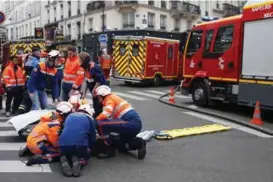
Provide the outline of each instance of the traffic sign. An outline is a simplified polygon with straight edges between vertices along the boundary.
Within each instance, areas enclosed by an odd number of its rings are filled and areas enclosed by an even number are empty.
[[[101,34],[98,39],[100,43],[107,43],[108,39],[107,34]]]
[[[0,11],[0,24],[2,24],[5,20],[5,14],[4,13]]]

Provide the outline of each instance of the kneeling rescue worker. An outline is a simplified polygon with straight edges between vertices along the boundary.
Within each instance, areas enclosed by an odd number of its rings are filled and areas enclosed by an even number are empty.
[[[91,117],[94,113],[94,109],[88,104],[79,106],[78,112],[70,114],[66,119],[64,123],[64,127],[62,132],[59,138],[60,151],[61,155],[61,165],[62,171],[65,176],[72,176],[72,175],[76,177],[80,176],[80,172],[82,167],[86,165],[88,160],[90,156],[90,150],[92,150],[96,140],[95,120]]]
[[[60,132],[61,132],[62,124],[65,119],[72,111],[73,106],[68,102],[61,102],[57,105],[56,110],[56,112],[49,115],[47,116],[52,116],[47,119],[45,119],[46,117],[42,120],[36,125],[28,136],[27,139],[27,148],[35,155],[29,159],[26,165],[29,166],[34,164],[47,163],[49,162],[58,160],[60,156],[59,151],[58,141]]]
[[[125,152],[132,150],[138,150],[138,159],[144,159],[146,155],[146,141],[135,136],[141,131],[142,126],[142,122],[140,117],[136,111],[127,101],[112,93],[110,87],[103,85],[96,88],[95,92],[95,96],[98,97],[99,102],[101,102],[103,106],[103,112],[95,118],[98,124],[98,129],[100,134],[104,139],[105,145],[111,146],[111,137],[105,137],[106,135],[110,135],[111,132],[118,133],[120,136],[120,140],[118,146],[116,146],[120,151]],[[112,154],[106,152],[104,157],[111,157]]]

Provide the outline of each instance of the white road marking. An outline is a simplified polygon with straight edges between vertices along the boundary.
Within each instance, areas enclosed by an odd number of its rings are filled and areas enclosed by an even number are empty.
[[[175,94],[175,97],[185,99],[190,99],[190,96],[186,96],[179,94],[181,95]]]
[[[0,127],[14,127],[12,125],[6,122],[0,122]]]
[[[124,97],[136,100],[144,101],[145,100],[150,100],[142,97],[136,96],[129,94],[118,92],[113,92],[113,93],[122,97]]]
[[[0,151],[19,151],[21,147],[22,148],[26,146],[26,143],[0,143]]]
[[[6,137],[15,136],[19,136],[18,133],[19,132],[9,130],[7,131],[0,131],[0,137]]]
[[[0,173],[52,173],[51,169],[49,165],[50,164],[43,164],[39,165],[27,166],[21,161],[11,160],[8,160],[4,161],[0,161]]]
[[[150,94],[138,91],[127,91],[130,93],[140,95],[154,98],[158,99],[160,96],[152,94]]]
[[[165,92],[153,90],[149,90],[145,91],[148,92],[156,94],[163,95],[167,93]]]
[[[195,109],[199,108],[199,107],[195,105],[191,105],[189,106],[188,107],[188,108]]]
[[[0,116],[0,120],[6,121],[12,118],[13,116],[8,117],[4,116]]]
[[[209,121],[220,124],[227,126],[229,126],[235,129],[240,130],[247,133],[258,136],[264,138],[273,138],[273,136],[268,135],[264,133],[258,131],[244,126],[226,121],[222,119],[219,119],[215,117],[208,116],[206,115],[193,112],[182,112],[184,113],[195,117]]]

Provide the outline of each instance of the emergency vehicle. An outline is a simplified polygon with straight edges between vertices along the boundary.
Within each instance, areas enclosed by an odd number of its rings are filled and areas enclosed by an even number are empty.
[[[111,55],[113,62],[114,52],[115,50],[119,49],[118,46],[115,46],[115,42],[119,42],[114,39],[120,36],[126,36],[124,37],[131,36],[136,36],[142,37],[161,38],[163,42],[167,40],[176,40],[175,43],[178,40],[181,40],[181,33],[177,32],[166,32],[162,31],[150,30],[140,29],[142,30],[114,30],[102,32],[96,32],[88,34],[83,35],[83,50],[89,53],[90,54],[92,59],[96,61],[98,60],[99,53],[101,48],[105,48],[107,49],[107,53]],[[138,77],[122,77],[122,78],[116,74],[116,79],[120,79],[125,81],[127,83],[143,81],[145,81],[149,78],[147,77],[143,80]],[[105,35],[107,37],[106,42],[100,42],[100,37],[101,35]],[[180,50],[182,46],[180,41],[179,50]],[[154,75],[152,75],[149,79],[151,81]],[[181,61],[179,67],[181,67],[182,62]],[[146,46],[146,43],[141,43]],[[181,75],[181,71],[179,71],[180,76]],[[144,64],[144,62],[146,60],[142,60]],[[155,80],[157,84],[159,82]],[[126,55],[127,55],[127,51],[126,50]],[[122,56],[125,58],[126,56]],[[165,75],[165,71],[163,74]],[[159,40],[155,40],[158,41],[159,43]],[[181,68],[178,69],[181,70]],[[146,49],[149,50],[151,49]]]
[[[114,50],[112,55],[113,59],[113,68],[112,70],[113,78],[125,81],[125,83],[129,84],[133,82],[143,82],[152,80],[155,87],[161,85],[163,80],[173,80],[178,78],[179,72],[179,40],[175,40],[145,36],[114,36]]]
[[[20,40],[8,41],[4,43],[2,47],[3,49],[3,53],[2,68],[3,71],[3,68],[9,60],[10,55],[22,55],[32,51],[33,46],[34,47],[39,47],[43,52],[46,49],[44,40],[38,39],[27,39],[23,40]]]
[[[200,24],[194,27],[190,32],[184,52],[183,65],[183,79],[180,86],[182,94],[192,94],[192,98],[194,103],[199,106],[206,106],[210,100],[215,100],[234,103],[253,107],[258,100],[262,108],[273,109],[273,69],[272,65],[273,57],[273,0],[268,1],[249,1],[245,4],[242,14],[236,16]]]

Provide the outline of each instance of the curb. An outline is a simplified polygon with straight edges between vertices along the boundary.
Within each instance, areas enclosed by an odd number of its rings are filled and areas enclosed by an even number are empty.
[[[216,117],[221,119],[226,120],[242,125],[256,130],[269,135],[273,136],[273,131],[267,129],[263,127],[259,127],[255,125],[248,123],[245,122],[237,119],[232,119],[234,118],[227,117],[217,114],[212,113],[210,112],[202,111],[194,109],[184,106],[176,104],[169,103],[168,101],[165,101],[162,99],[170,94],[168,93],[165,94],[159,97],[158,101],[164,104],[179,108],[195,112],[211,116]],[[176,92],[178,91],[178,87],[175,91]]]

